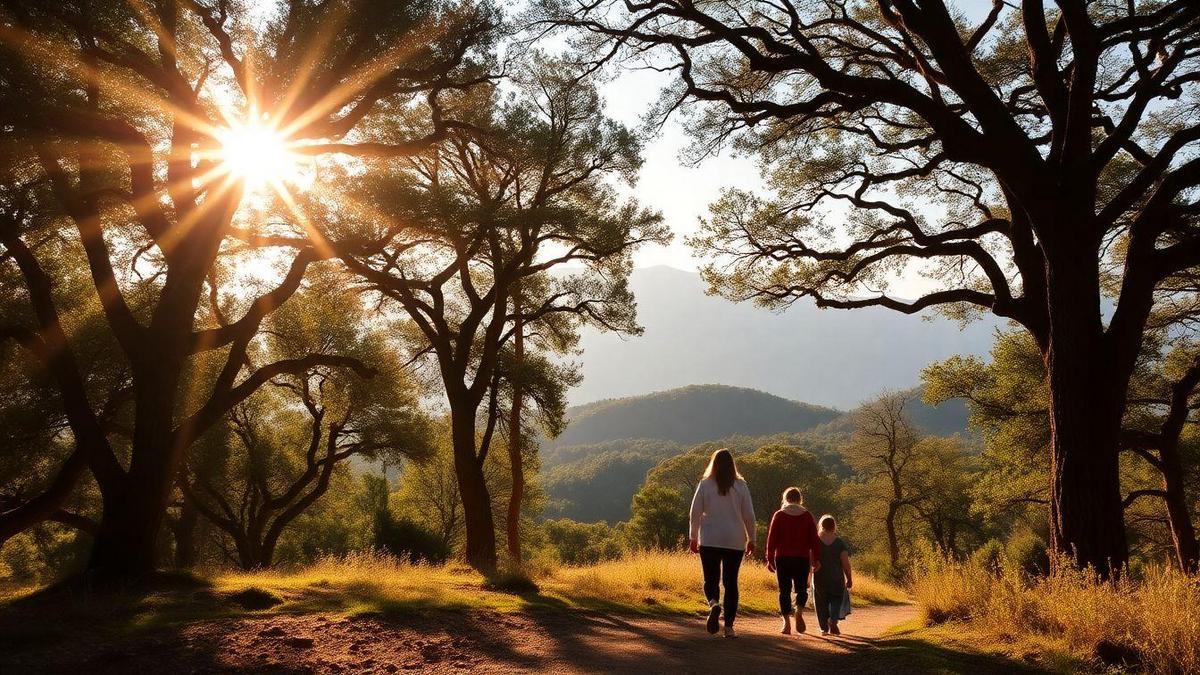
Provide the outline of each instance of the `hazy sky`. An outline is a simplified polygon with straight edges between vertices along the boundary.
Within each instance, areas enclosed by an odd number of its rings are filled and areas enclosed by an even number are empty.
[[[645,248],[636,255],[638,267],[665,265],[686,270],[695,270],[699,262],[683,239],[697,230],[700,218],[724,187],[752,188],[761,184],[758,167],[752,159],[731,157],[727,154],[707,159],[695,168],[680,164],[678,153],[688,142],[678,122],[672,119],[661,135],[644,148],[645,163],[633,193],[642,204],[660,210],[676,235],[674,242],[667,247],[655,245]],[[602,87],[607,114],[631,127],[637,126],[671,75],[650,71],[627,71]],[[980,22],[992,6],[992,0],[951,0],[971,21]],[[909,274],[892,288],[899,295],[911,297],[930,285],[914,272]]]

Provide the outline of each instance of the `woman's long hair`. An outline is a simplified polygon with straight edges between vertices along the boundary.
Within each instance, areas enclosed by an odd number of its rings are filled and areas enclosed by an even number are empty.
[[[704,479],[713,478],[717,484],[719,494],[725,495],[733,485],[735,481],[742,478],[736,467],[732,453],[726,448],[715,450],[703,475]]]

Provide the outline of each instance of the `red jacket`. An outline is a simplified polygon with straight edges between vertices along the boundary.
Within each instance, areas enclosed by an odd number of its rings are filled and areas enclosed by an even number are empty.
[[[767,560],[774,560],[779,557],[800,557],[815,561],[820,561],[821,543],[817,532],[815,520],[811,513],[793,505],[789,505],[773,514],[768,532],[765,555]]]

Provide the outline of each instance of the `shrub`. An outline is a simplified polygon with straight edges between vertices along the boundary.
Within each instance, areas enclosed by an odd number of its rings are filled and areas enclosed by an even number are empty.
[[[374,522],[374,538],[376,547],[396,557],[413,563],[422,561],[436,563],[444,562],[449,556],[449,549],[442,540],[419,525],[405,518],[396,519],[387,508],[376,511]]]
[[[541,525],[550,545],[561,562],[570,565],[587,565],[620,557],[623,551],[618,534],[605,523],[581,523],[565,518],[554,520],[547,520]]]

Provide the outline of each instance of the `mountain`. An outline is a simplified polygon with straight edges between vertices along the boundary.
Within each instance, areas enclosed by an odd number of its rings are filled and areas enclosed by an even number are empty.
[[[747,302],[735,303],[705,294],[705,285],[697,274],[661,266],[635,270],[630,281],[638,303],[638,317],[645,334],[629,338],[587,329],[581,338],[583,383],[569,394],[574,403],[626,397],[691,385],[715,382],[760,390],[777,396],[845,410],[854,407],[884,391],[911,388],[927,364],[957,354],[986,355],[992,345],[994,329],[1004,324],[991,317],[963,327],[941,316],[911,316],[881,308],[850,310],[821,310],[808,300],[800,301],[784,312],[770,312]]]
[[[834,409],[802,403],[752,389],[722,385],[692,385],[673,390],[619,399],[605,400],[572,408],[568,412],[569,426],[553,444],[557,446],[588,445],[623,439],[662,439],[684,444],[693,444],[740,434],[757,436],[804,431],[834,420],[843,414]]]

